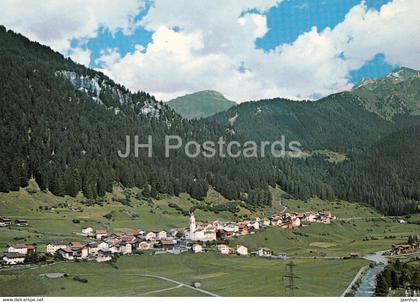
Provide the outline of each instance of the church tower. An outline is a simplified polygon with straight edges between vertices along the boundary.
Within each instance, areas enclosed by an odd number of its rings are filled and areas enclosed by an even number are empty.
[[[191,213],[190,217],[189,228],[190,236],[190,240],[194,240],[194,233],[196,230],[196,223],[195,218],[193,213]]]

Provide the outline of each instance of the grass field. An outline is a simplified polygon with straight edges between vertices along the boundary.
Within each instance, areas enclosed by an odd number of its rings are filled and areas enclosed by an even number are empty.
[[[287,295],[282,277],[286,272],[286,261],[264,259],[252,257],[223,256],[219,254],[208,253],[204,254],[122,256],[118,261],[118,270],[108,264],[60,262],[47,267],[36,267],[29,269],[0,270],[0,296],[17,295],[36,296],[186,296],[205,295],[200,292],[166,281],[139,275],[150,274],[166,277],[189,284],[193,281],[201,281],[203,288],[215,294],[225,296],[278,296]],[[420,235],[417,224],[400,224],[395,219],[386,218],[371,208],[359,204],[342,201],[331,202],[315,199],[304,201],[285,198],[284,192],[278,188],[272,188],[273,206],[251,211],[241,205],[237,213],[226,211],[216,212],[201,210],[195,210],[196,219],[201,222],[214,220],[235,221],[241,217],[268,216],[286,210],[291,213],[313,210],[330,210],[339,218],[330,225],[313,223],[294,230],[287,230],[271,227],[251,235],[230,239],[230,245],[244,244],[252,251],[262,247],[269,247],[277,254],[286,253],[295,260],[300,289],[297,294],[303,296],[335,296],[341,293],[361,267],[366,264],[366,260],[328,260],[321,257],[348,256],[352,251],[363,255],[377,251],[389,249],[393,243],[405,241],[408,235]],[[175,197],[162,197],[157,200],[142,200],[136,198],[137,189],[126,190],[116,186],[113,192],[106,195],[101,204],[86,206],[82,195],[76,198],[55,196],[41,192],[30,194],[24,188],[18,192],[0,193],[0,216],[28,219],[30,227],[16,227],[0,228],[0,249],[17,242],[37,243],[39,251],[44,252],[46,243],[55,239],[84,241],[77,233],[85,226],[106,227],[110,231],[130,231],[135,228],[150,230],[187,227],[188,217],[169,205],[174,202],[185,212],[195,205],[225,204],[230,202],[211,189],[205,201],[196,201],[186,194]],[[64,272],[70,274],[68,278],[56,280],[39,277],[44,272]],[[82,276],[90,281],[86,284],[73,280],[73,276]],[[408,219],[411,223],[419,220],[419,216],[414,215]],[[15,284],[25,284],[24,288]],[[123,205],[128,199],[129,205]]]
[[[178,197],[167,197],[149,202],[135,198],[137,190],[124,191],[121,187],[115,187],[113,194],[108,194],[101,205],[87,206],[81,203],[84,198],[59,197],[43,192],[32,194],[23,189],[18,192],[0,193],[0,212],[2,216],[28,219],[31,227],[22,227],[0,228],[0,248],[4,249],[7,245],[16,242],[37,243],[41,248],[50,241],[56,239],[81,240],[77,233],[85,226],[91,226],[95,228],[105,227],[112,231],[130,231],[135,228],[149,230],[187,227],[188,217],[181,214],[168,204],[175,203],[184,210],[188,210],[195,204],[221,204],[230,202],[214,191],[210,190],[207,199],[201,202],[193,199],[186,194],[182,194]],[[196,221],[237,220],[239,216],[269,216],[274,213],[280,213],[286,206],[288,213],[327,209],[332,211],[338,218],[332,225],[314,224],[302,227],[293,231],[270,227],[265,231],[232,240],[232,244],[241,243],[252,249],[267,247],[278,253],[286,253],[292,256],[344,256],[352,252],[364,254],[387,249],[394,243],[404,241],[408,235],[419,234],[418,224],[400,224],[393,220],[384,217],[373,209],[359,204],[342,201],[331,202],[315,199],[305,201],[283,198],[284,192],[277,188],[271,190],[273,197],[273,206],[252,212],[241,206],[239,214],[226,211],[217,213],[201,210],[195,210]],[[118,201],[124,198],[129,193],[130,207]],[[104,218],[105,214],[111,214],[111,219]],[[78,219],[81,223],[73,223],[74,219]],[[59,206],[67,203],[66,207]]]
[[[0,272],[0,283],[5,286],[0,287],[0,296],[15,295],[28,295],[57,296],[141,296],[147,295],[160,296],[191,296],[204,294],[185,287],[158,292],[163,289],[172,288],[177,285],[166,281],[139,275],[148,274],[163,276],[189,285],[193,281],[201,281],[201,288],[221,296],[283,296],[288,295],[283,277],[286,273],[286,261],[265,259],[253,257],[223,256],[212,253],[207,254],[157,255],[142,255],[121,257],[117,262],[118,270],[108,264],[86,263],[60,263],[50,266],[11,272],[7,271]],[[359,268],[368,262],[361,260],[296,260],[295,272],[300,278],[298,282],[299,290],[295,293],[300,296],[337,296],[344,290]],[[39,275],[46,272],[65,272],[70,276],[62,279],[47,279]],[[72,279],[73,275],[89,279],[87,284],[81,283]],[[24,287],[16,286],[16,282],[26,282]]]

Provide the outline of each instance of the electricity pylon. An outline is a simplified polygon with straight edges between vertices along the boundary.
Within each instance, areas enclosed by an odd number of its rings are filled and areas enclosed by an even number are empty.
[[[288,283],[285,287],[289,292],[289,296],[292,297],[295,295],[295,290],[296,290],[300,289],[296,286],[295,280],[300,278],[294,272],[294,268],[296,265],[292,261],[287,264],[286,264],[288,272],[287,273],[287,274],[283,277],[288,279]]]

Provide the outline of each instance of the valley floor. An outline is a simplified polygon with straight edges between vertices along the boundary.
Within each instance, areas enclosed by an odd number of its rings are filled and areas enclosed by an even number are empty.
[[[226,256],[210,252],[200,254],[185,253],[180,255],[165,254],[159,255],[150,254],[123,256],[119,258],[115,267],[107,263],[100,264],[92,262],[57,262],[48,266],[21,267],[0,269],[0,296],[188,296],[213,294],[223,296],[287,296],[285,275],[288,261],[255,257]],[[419,235],[418,216],[404,217],[409,223],[399,223],[398,219],[384,217],[369,207],[343,201],[329,202],[315,199],[307,202],[283,198],[283,192],[277,188],[272,190],[274,200],[273,207],[251,211],[240,205],[239,212],[198,210],[194,213],[198,221],[236,220],[242,217],[266,216],[283,211],[294,212],[327,209],[338,217],[331,225],[313,224],[292,230],[270,227],[253,235],[243,236],[230,240],[230,245],[243,244],[251,250],[262,247],[271,248],[275,254],[286,253],[297,265],[295,270],[299,278],[297,296],[338,296],[345,290],[361,267],[367,265],[368,261],[361,259],[333,259],[355,253],[362,256],[374,252],[391,248],[392,244],[406,242],[408,235]],[[30,227],[16,227],[0,228],[0,249],[4,250],[6,246],[18,242],[37,243],[39,252],[44,252],[46,244],[52,240],[84,240],[78,234],[83,226],[91,226],[95,228],[105,227],[111,232],[130,231],[134,228],[152,230],[187,226],[188,218],[169,205],[175,202],[182,210],[189,210],[192,205],[226,204],[230,203],[212,191],[204,202],[197,201],[184,194],[179,197],[171,197],[150,201],[136,199],[136,190],[129,191],[116,188],[112,194],[108,194],[102,204],[88,206],[82,202],[84,198],[58,197],[42,192],[30,194],[23,189],[18,192],[0,193],[0,215],[15,219],[27,219]],[[39,276],[48,272],[64,272],[70,277],[59,279],[50,279]],[[201,281],[201,291],[191,288],[192,281]],[[88,284],[73,280],[76,276],[88,279]],[[121,203],[122,198],[129,201],[129,205]],[[112,218],[103,217],[110,213]]]
[[[134,255],[120,257],[115,268],[106,263],[100,264],[92,262],[83,263],[61,262],[49,266],[28,268],[17,270],[6,270],[0,271],[0,283],[3,285],[0,290],[0,296],[17,295],[44,296],[194,296],[209,296],[210,294],[224,296],[288,296],[288,291],[284,288],[288,281],[283,277],[287,274],[286,266],[287,262],[282,260],[266,259],[251,257],[228,256],[212,253],[207,254],[157,255]],[[300,277],[297,283],[299,287],[295,294],[301,296],[339,296],[347,286],[361,266],[367,265],[367,261],[361,259],[343,260],[330,260],[306,259],[296,261],[295,273]],[[49,272],[63,272],[69,274],[69,277],[58,279],[49,279],[40,275]],[[171,281],[175,281],[191,286],[194,281],[202,282],[200,289],[210,292],[202,292],[186,286],[180,286]],[[89,283],[83,283],[73,280],[74,275],[87,279]],[[171,280],[159,279],[158,275]],[[17,286],[25,282],[25,287]]]

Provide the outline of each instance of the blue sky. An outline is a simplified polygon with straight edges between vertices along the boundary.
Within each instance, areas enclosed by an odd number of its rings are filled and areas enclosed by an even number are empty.
[[[255,41],[256,47],[268,51],[284,43],[293,43],[299,35],[310,30],[315,25],[320,32],[327,27],[333,28],[339,23],[343,21],[345,16],[352,7],[360,3],[360,0],[286,0],[278,6],[272,8],[265,13],[269,30],[267,34]],[[91,49],[91,67],[95,68],[102,67],[94,61],[101,56],[101,49],[110,48],[116,48],[121,55],[124,55],[135,50],[135,45],[139,44],[145,46],[152,41],[152,36],[153,32],[145,30],[142,26],[129,35],[125,35],[120,31],[113,34],[109,30],[102,28],[98,31],[98,37],[89,40],[83,48]],[[359,69],[352,71],[349,76],[352,83],[358,83],[364,78],[372,78],[384,76],[399,66],[385,63],[383,54],[379,53]],[[390,0],[368,0],[366,3],[367,7],[373,9],[378,9],[384,4],[390,2]],[[150,2],[145,9],[140,12],[137,17],[139,20],[146,15],[150,7]],[[74,40],[72,45],[77,45],[78,41]]]
[[[131,90],[143,90],[154,94],[158,99],[167,100],[183,94],[209,89],[217,90],[236,102],[265,98],[282,97],[294,99],[314,99],[340,91],[347,90],[364,78],[382,77],[400,65],[420,70],[420,47],[418,19],[420,8],[418,0],[219,0],[206,1],[186,0],[131,0],[109,1],[105,7],[101,0],[82,0],[42,1],[16,0],[9,3],[0,2],[0,20],[5,26],[30,38],[51,47],[78,62],[100,70]],[[69,10],[68,6],[83,7],[83,10]]]

